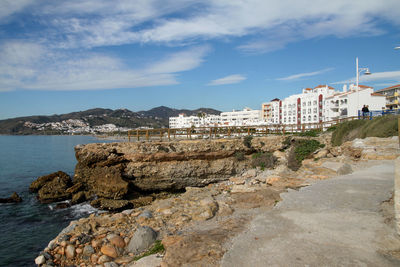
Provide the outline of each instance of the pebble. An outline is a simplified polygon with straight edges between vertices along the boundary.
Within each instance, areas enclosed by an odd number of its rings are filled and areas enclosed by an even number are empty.
[[[91,262],[94,264],[96,264],[98,262],[99,256],[95,254],[92,254],[90,258]]]
[[[137,217],[142,218],[140,217],[148,218],[152,218],[153,216],[151,212],[152,211],[146,210],[145,210]]]
[[[105,264],[104,262],[104,267],[119,267],[117,266],[119,265],[114,262],[106,262]]]
[[[86,245],[83,250],[83,255],[89,256],[95,253],[95,252],[92,246],[90,245]]]
[[[66,257],[70,259],[74,258],[75,256],[75,247],[72,245],[68,245],[65,250]]]
[[[115,245],[116,247],[123,248],[125,247],[125,243],[123,238],[122,237],[118,235],[115,235],[110,238],[107,239],[109,240],[111,244]]]
[[[103,255],[99,257],[97,262],[98,264],[102,264],[110,261],[111,260],[110,257],[107,256],[107,255]]]
[[[45,263],[46,261],[45,257],[42,255],[38,256],[35,260],[35,264],[40,265]]]
[[[76,254],[81,254],[82,253],[82,249],[81,248],[77,248],[76,250]]]
[[[110,244],[106,244],[101,247],[101,251],[103,254],[113,258],[116,258],[118,255],[116,249]]]

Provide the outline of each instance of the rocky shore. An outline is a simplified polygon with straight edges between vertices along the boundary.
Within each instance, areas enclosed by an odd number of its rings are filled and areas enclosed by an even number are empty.
[[[186,141],[166,143],[134,143],[92,144],[75,148],[78,162],[73,180],[69,180],[61,173],[45,178],[39,178],[36,184],[31,185],[33,191],[40,182],[47,181],[38,191],[40,200],[47,202],[46,193],[51,191],[56,192],[55,184],[64,185],[69,196],[58,194],[57,199],[69,198],[81,193],[85,201],[97,195],[94,201],[127,202],[132,208],[117,212],[109,212],[94,214],[73,222],[54,239],[35,260],[36,265],[45,266],[217,266],[226,249],[225,244],[234,236],[242,231],[247,223],[261,210],[270,209],[280,200],[279,194],[286,190],[306,186],[314,181],[352,172],[355,168],[361,168],[373,160],[394,159],[398,154],[398,140],[393,138],[369,138],[345,143],[339,147],[330,147],[329,133],[316,139],[326,145],[312,152],[296,171],[288,168],[297,138],[277,136],[240,140]],[[273,167],[259,164],[260,155],[269,157],[264,163],[273,162]],[[156,198],[164,190],[169,194]]]

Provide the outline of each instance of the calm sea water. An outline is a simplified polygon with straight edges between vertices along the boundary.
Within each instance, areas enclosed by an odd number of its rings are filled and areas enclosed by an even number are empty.
[[[0,266],[35,266],[34,261],[39,252],[47,246],[48,242],[56,236],[70,221],[87,215],[96,211],[87,204],[83,204],[62,210],[53,210],[54,205],[40,204],[36,199],[36,194],[31,194],[28,189],[31,182],[39,176],[45,175],[60,170],[65,172],[72,176],[76,162],[74,154],[74,145],[81,144],[110,141],[102,141],[90,136],[0,136],[0,197],[6,198],[16,191],[22,198],[24,202],[16,204],[0,204]]]

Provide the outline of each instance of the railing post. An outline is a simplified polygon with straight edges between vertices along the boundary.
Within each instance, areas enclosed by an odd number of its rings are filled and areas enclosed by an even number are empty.
[[[128,142],[130,142],[130,131],[128,131]]]
[[[231,135],[231,130],[229,126],[228,128],[228,137],[232,136]]]
[[[139,135],[139,130],[136,130],[137,140],[138,142],[140,138]]]
[[[163,135],[163,131],[164,130],[160,129],[160,141],[162,141]]]
[[[147,128],[146,133],[146,140],[149,141],[149,131]]]
[[[170,134],[170,128],[168,128],[168,140],[171,141]]]

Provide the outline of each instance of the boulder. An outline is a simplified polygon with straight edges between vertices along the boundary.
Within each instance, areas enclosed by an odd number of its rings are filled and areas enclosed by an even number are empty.
[[[157,236],[157,232],[156,232],[151,228],[147,226],[142,226],[144,227],[139,227],[135,232],[128,245],[127,250],[128,251],[135,254],[138,254],[143,252],[151,246],[156,240]]]
[[[72,184],[72,182],[69,176],[64,173],[66,175],[54,175],[52,180],[47,182],[39,189],[38,194],[38,199],[43,203],[48,203],[65,200],[70,198],[71,194],[67,192],[67,190]]]
[[[51,174],[39,177],[33,182],[31,184],[29,188],[30,191],[33,192],[37,192],[47,183],[52,181],[57,177],[61,178],[63,180],[70,180],[70,176],[64,172],[60,171],[56,172]]]
[[[73,205],[78,204],[83,202],[86,201],[86,196],[85,192],[81,191],[76,193],[72,196],[71,203]]]
[[[120,211],[121,210],[132,208],[132,203],[126,200],[118,200],[110,199],[100,198],[95,200],[94,200],[90,203],[93,207],[98,208],[104,210]]]
[[[22,202],[22,198],[15,192],[8,198],[0,198],[0,203],[17,203]]]

